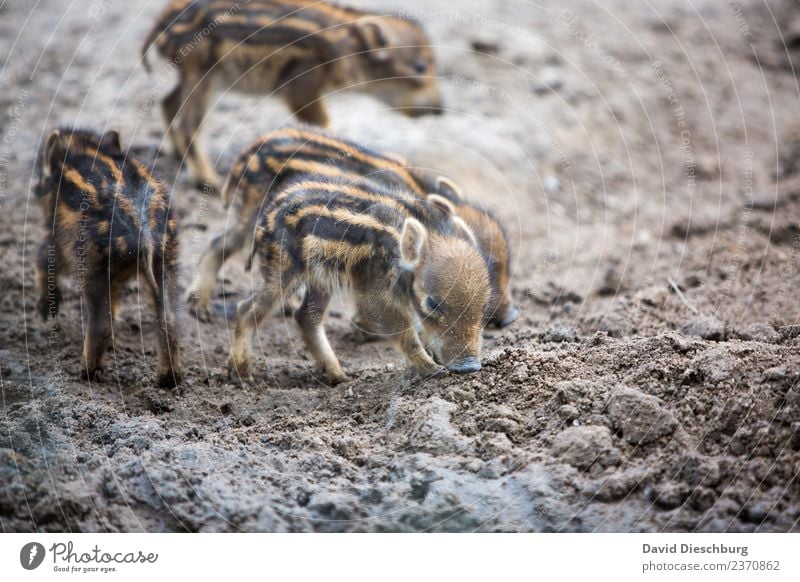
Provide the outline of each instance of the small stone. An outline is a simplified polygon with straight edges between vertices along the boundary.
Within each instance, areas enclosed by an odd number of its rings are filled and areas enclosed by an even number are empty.
[[[591,337],[588,342],[590,346],[595,347],[608,343],[610,337],[608,332],[604,330],[598,330]]]
[[[575,329],[559,325],[557,325],[550,328],[543,334],[542,341],[546,343],[553,343],[574,342],[577,338],[577,333]]]
[[[698,179],[703,180],[712,180],[719,179],[720,175],[720,160],[718,156],[710,154],[699,154],[696,159],[695,170]]]
[[[149,410],[156,415],[171,412],[174,407],[171,398],[166,393],[153,391],[149,391],[144,394],[144,399]]]
[[[543,185],[544,189],[547,193],[552,194],[558,193],[561,189],[560,180],[556,176],[552,175],[547,175],[543,180]]]
[[[546,67],[537,72],[538,80],[533,89],[536,94],[545,94],[551,91],[556,91],[563,86],[563,76],[561,70],[556,67]]]
[[[780,206],[782,201],[774,194],[768,194],[758,195],[753,198],[751,203],[754,210],[769,211],[775,211]]]
[[[553,452],[566,462],[580,469],[586,469],[599,460],[607,453],[613,449],[611,434],[607,428],[602,426],[580,426],[576,427],[569,427],[557,435],[553,442]]]
[[[792,437],[790,441],[790,445],[792,449],[796,451],[800,449],[800,420],[792,423],[791,427],[792,429]],[[798,464],[798,469],[800,469],[800,464]]]
[[[645,229],[642,229],[637,232],[635,246],[638,249],[643,249],[649,246],[653,240],[653,236],[650,231]]]
[[[665,334],[670,343],[671,346],[676,352],[684,354],[698,348],[698,345],[703,345],[695,340],[691,340],[679,334],[672,332]]]
[[[627,471],[613,471],[606,479],[600,480],[596,480],[589,486],[588,491],[599,501],[605,502],[618,500],[626,498],[635,490],[640,487],[647,474],[642,468],[635,468]],[[645,492],[646,499],[648,496],[646,490]],[[613,450],[618,454],[618,449]]]
[[[479,459],[473,459],[467,463],[464,467],[467,470],[473,473],[477,473],[482,469],[484,462]]]
[[[579,418],[580,414],[578,410],[575,406],[569,405],[564,405],[558,408],[558,413],[560,417],[567,421],[572,421]]]
[[[743,521],[756,524],[760,524],[766,520],[770,513],[770,506],[763,502],[754,502],[745,507],[740,516]]]
[[[105,497],[109,498],[113,498],[117,496],[118,492],[118,488],[116,482],[110,479],[103,484],[102,491]]]
[[[717,497],[716,493],[712,489],[705,487],[697,487],[692,490],[688,500],[691,507],[698,511],[705,511],[714,505]]]
[[[554,388],[554,395],[553,397],[556,403],[561,404],[567,404],[574,401],[579,394],[570,381],[560,381]]]
[[[482,450],[489,455],[496,457],[507,453],[514,447],[505,433],[501,432],[483,432],[479,440],[479,445]]]
[[[764,375],[765,380],[781,380],[787,377],[787,370],[785,366],[777,366],[765,370]]]
[[[612,266],[607,268],[602,282],[597,289],[597,294],[601,296],[615,296],[622,288],[622,277],[620,269],[616,266]]]
[[[669,411],[665,410],[657,398],[643,393],[638,390],[621,387],[613,391],[607,407],[607,412],[614,428],[622,433],[622,438],[633,445],[646,444],[673,433],[678,423],[674,417]]]
[[[765,323],[755,323],[747,326],[737,331],[738,338],[748,341],[757,341],[767,343],[771,343],[775,341],[780,337],[773,327]]]
[[[703,283],[703,279],[697,274],[688,274],[683,280],[683,288],[695,288],[700,287]]]
[[[800,325],[791,325],[787,326],[783,326],[779,328],[778,332],[783,340],[793,339],[800,336]]]
[[[683,333],[687,335],[699,337],[703,339],[714,341],[720,341],[724,340],[726,335],[725,324],[718,319],[712,316],[700,316],[684,324],[682,329]]]
[[[529,370],[527,364],[521,363],[516,365],[511,373],[511,379],[516,382],[519,383],[523,382],[528,379],[529,375]]]
[[[668,292],[666,288],[657,286],[652,286],[638,292],[636,296],[641,303],[654,307],[662,307],[667,300]]]
[[[491,417],[485,423],[483,429],[487,431],[492,431],[511,435],[515,433],[519,430],[523,420],[514,409],[506,405],[499,404],[489,405],[489,410]]]
[[[519,431],[520,427],[519,423],[512,419],[506,418],[496,418],[487,422],[486,426],[486,430],[511,435]]]
[[[657,507],[666,510],[674,509],[684,504],[691,492],[691,488],[684,483],[678,482],[669,482],[655,492],[653,501]]]
[[[473,40],[470,45],[473,50],[479,53],[482,53],[490,55],[496,55],[499,51],[499,43],[494,39],[483,38],[485,39],[478,38]]]

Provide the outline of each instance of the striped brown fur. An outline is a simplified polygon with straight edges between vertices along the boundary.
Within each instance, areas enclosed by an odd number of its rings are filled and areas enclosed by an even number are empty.
[[[190,301],[199,317],[204,320],[210,318],[210,299],[218,272],[226,259],[250,247],[258,213],[285,181],[300,176],[310,176],[316,178],[336,178],[350,181],[367,179],[378,184],[403,188],[422,199],[435,192],[450,201],[456,212],[472,229],[489,270],[492,291],[487,317],[488,323],[502,328],[515,320],[517,312],[510,295],[510,258],[505,231],[490,212],[465,198],[447,181],[430,172],[419,170],[401,156],[369,149],[350,141],[340,139],[311,128],[289,127],[273,131],[256,140],[237,157],[222,189],[223,198],[230,211],[227,230],[214,238],[200,261],[200,267],[189,296]]]
[[[175,386],[180,380],[179,347],[174,311],[176,303],[177,222],[171,214],[167,192],[145,166],[122,151],[117,132],[111,131],[101,135],[79,129],[60,129],[50,134],[37,161],[38,182],[34,191],[45,215],[46,237],[40,247],[37,261],[38,313],[46,319],[57,315],[61,298],[59,277],[71,273],[81,294],[84,336],[82,376],[98,380],[103,369],[104,354],[111,341],[113,316],[117,313],[120,294],[126,282],[138,276],[149,288],[155,305],[158,330],[158,383],[163,386]]]
[[[371,14],[312,0],[251,0],[247,2],[232,0],[181,0],[171,3],[159,18],[143,45],[142,53],[145,60],[150,47],[155,46],[160,55],[175,65],[179,73],[179,84],[161,101],[164,117],[176,154],[186,158],[197,180],[213,185],[218,182],[213,167],[197,143],[197,133],[212,95],[220,87],[250,93],[280,95],[300,121],[327,126],[328,116],[321,97],[328,92],[348,87],[372,93],[409,116],[442,112],[434,61],[427,37],[416,22],[398,17]]]
[[[255,235],[255,248],[264,282],[251,297],[239,305],[230,364],[231,374],[250,378],[252,334],[260,321],[272,311],[281,298],[305,288],[305,297],[295,316],[307,344],[326,380],[334,384],[346,377],[324,333],[323,320],[331,294],[340,289],[349,293],[370,331],[391,336],[411,367],[424,374],[436,372],[442,366],[457,373],[479,370],[483,321],[490,294],[487,266],[475,246],[473,234],[463,221],[403,187],[382,185],[366,179],[345,180],[300,176],[284,183],[262,211]]]

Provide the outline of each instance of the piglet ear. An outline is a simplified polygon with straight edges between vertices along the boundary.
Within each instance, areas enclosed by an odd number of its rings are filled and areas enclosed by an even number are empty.
[[[46,175],[49,175],[56,171],[62,166],[64,159],[66,153],[61,142],[60,136],[60,131],[56,129],[49,134],[45,143],[44,150],[44,154],[42,167]]]
[[[404,269],[411,270],[415,270],[423,260],[424,248],[427,235],[424,226],[417,220],[409,217],[405,222],[403,228],[400,241],[401,265]]]
[[[467,240],[477,247],[478,246],[478,242],[473,230],[471,229],[463,219],[458,216],[453,216],[452,219],[457,231],[461,237]]]
[[[115,129],[111,129],[102,135],[99,145],[101,149],[110,149],[114,151],[121,152],[121,145],[119,131]]]
[[[366,47],[366,54],[370,60],[379,61],[387,61],[391,57],[388,49],[390,45],[388,30],[385,22],[379,17],[370,17],[359,20],[355,24],[355,28],[356,32]]]
[[[465,199],[460,188],[453,182],[447,178],[440,175],[437,179],[437,185],[436,189],[438,193],[447,198],[454,201],[460,201]]]
[[[443,196],[435,193],[427,194],[426,200],[431,204],[438,207],[447,213],[447,214],[452,216],[455,215],[455,208],[452,202]]]

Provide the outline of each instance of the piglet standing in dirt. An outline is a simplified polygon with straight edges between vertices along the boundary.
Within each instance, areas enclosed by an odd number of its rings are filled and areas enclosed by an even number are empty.
[[[491,294],[486,323],[503,328],[517,319],[518,312],[510,293],[511,262],[507,237],[500,223],[487,209],[465,198],[451,182],[433,173],[416,169],[410,161],[394,153],[371,149],[311,128],[285,127],[273,131],[257,139],[239,154],[222,188],[223,201],[230,210],[226,230],[215,237],[201,259],[198,271],[189,294],[189,301],[198,317],[207,321],[211,316],[211,296],[218,272],[227,259],[242,251],[249,252],[258,215],[284,183],[299,176],[307,176],[313,179],[335,178],[350,181],[369,180],[386,187],[404,188],[423,200],[432,197],[444,198],[452,207],[452,211],[465,221],[474,234],[490,275]],[[364,321],[357,317],[357,326],[365,327]]]
[[[150,290],[156,311],[158,343],[158,384],[164,387],[172,387],[180,382],[179,344],[175,319],[176,296],[177,222],[171,215],[167,193],[145,166],[122,151],[117,131],[110,131],[102,135],[75,129],[54,130],[47,139],[38,161],[39,179],[35,194],[45,214],[47,234],[40,248],[37,262],[38,312],[44,318],[57,315],[61,298],[59,279],[64,274],[71,273],[80,292],[84,335],[82,376],[86,379],[99,379],[105,353],[112,338],[112,317],[117,314],[120,295],[125,283],[138,276]]]
[[[314,0],[252,0],[245,2],[230,0],[175,0],[162,14],[142,46],[143,59],[154,44],[159,54],[177,67],[179,83],[162,101],[163,115],[177,156],[186,158],[196,179],[210,185],[217,185],[217,176],[212,165],[198,144],[197,134],[213,94],[221,88],[260,95],[278,94],[301,121],[326,126],[329,119],[322,98],[328,92],[348,87],[373,94],[408,116],[442,113],[442,102],[436,80],[436,70],[429,41],[419,24],[409,19],[367,13]]]
[[[401,188],[383,188],[371,181],[350,181],[299,178],[281,188],[262,215],[256,232],[255,251],[259,258],[263,282],[253,295],[239,304],[229,367],[232,376],[247,379],[251,377],[253,335],[260,322],[286,297],[305,287],[303,303],[295,313],[303,338],[326,380],[333,385],[346,377],[322,327],[331,295],[340,289],[349,292],[359,313],[372,331],[392,337],[412,369],[423,374],[436,373],[442,365],[454,373],[479,371],[483,324],[490,294],[489,278],[485,262],[476,248],[474,234],[462,220],[438,204],[432,204]]]

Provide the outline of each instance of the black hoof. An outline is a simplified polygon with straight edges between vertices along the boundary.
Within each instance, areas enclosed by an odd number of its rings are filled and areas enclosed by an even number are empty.
[[[160,374],[158,378],[158,383],[159,387],[164,388],[175,388],[182,383],[182,376],[180,372],[175,372],[171,371],[166,373]]]

